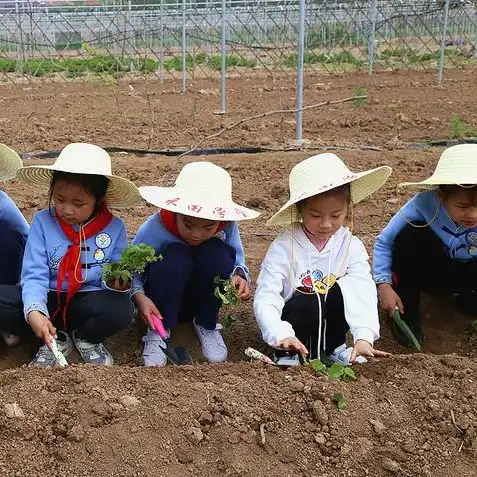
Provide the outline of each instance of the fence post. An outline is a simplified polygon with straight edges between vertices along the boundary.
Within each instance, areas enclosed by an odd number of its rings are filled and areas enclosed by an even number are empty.
[[[23,33],[22,29],[21,16],[18,0],[15,0],[15,8],[19,35],[17,47],[17,61],[16,72],[22,74],[23,72]]]
[[[184,94],[186,91],[187,86],[186,81],[187,81],[186,76],[186,0],[182,0],[182,38],[181,42],[182,44],[182,87]]]
[[[440,55],[439,67],[438,78],[438,85],[442,84],[444,64],[445,53],[445,49],[447,36],[447,29],[449,12],[450,0],[446,0],[444,8],[444,13],[443,24],[441,44]]]
[[[227,109],[226,102],[226,73],[227,47],[226,40],[227,34],[226,13],[227,15],[226,4],[227,0],[222,0],[221,25],[221,100],[220,113],[225,114]]]
[[[371,25],[370,23],[370,28],[368,42],[368,47],[369,69],[370,76],[373,72],[375,53],[375,36],[377,17],[377,0],[372,0],[371,6],[370,19]]]
[[[163,83],[164,77],[164,20],[163,16],[164,12],[164,0],[160,0],[160,45],[159,58],[160,78],[160,82]]]
[[[303,120],[303,101],[304,79],[304,58],[305,36],[305,12],[306,0],[300,0],[299,5],[298,44],[297,67],[296,94],[296,107],[297,111],[296,116],[296,143],[300,146],[303,142],[302,132]]]

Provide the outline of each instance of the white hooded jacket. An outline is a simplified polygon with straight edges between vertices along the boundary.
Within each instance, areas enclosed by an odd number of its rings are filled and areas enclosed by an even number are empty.
[[[329,289],[327,283],[333,286],[336,280],[340,287],[343,296],[345,317],[355,342],[361,338],[373,344],[379,336],[379,324],[377,302],[377,291],[370,272],[369,257],[363,244],[348,228],[342,227],[329,239],[324,249],[320,253],[304,232],[300,224],[293,224],[277,237],[271,245],[263,261],[258,279],[254,302],[254,312],[264,340],[271,346],[286,338],[296,336],[290,323],[281,320],[282,311],[286,302],[291,299],[298,287],[312,293],[319,293],[326,296]]]

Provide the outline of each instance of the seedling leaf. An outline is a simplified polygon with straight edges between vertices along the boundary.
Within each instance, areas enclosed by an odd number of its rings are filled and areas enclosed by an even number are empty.
[[[332,397],[332,400],[336,405],[339,411],[342,411],[346,409],[347,407],[346,399],[345,398],[343,394],[339,393],[334,393]]]
[[[348,366],[344,368],[344,373],[343,378],[345,379],[352,380],[356,380],[356,374],[354,370],[350,367]]]
[[[329,368],[328,373],[329,376],[334,379],[340,379],[343,377],[344,373],[344,367],[342,364],[338,363],[333,363],[333,365]]]
[[[156,256],[154,248],[145,244],[133,245],[128,246],[122,251],[120,259],[117,263],[105,263],[102,267],[102,273],[103,279],[106,283],[110,283],[118,279],[125,284],[131,280],[134,273],[140,274],[144,272],[147,264],[162,260],[162,255]]]
[[[314,371],[318,374],[326,374],[327,372],[327,368],[325,364],[320,361],[322,360],[317,359],[313,359],[309,361],[309,363]]]

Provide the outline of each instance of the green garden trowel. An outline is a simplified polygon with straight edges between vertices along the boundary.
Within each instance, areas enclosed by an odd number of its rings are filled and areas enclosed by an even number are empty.
[[[418,351],[421,351],[421,345],[419,341],[411,330],[407,324],[402,318],[398,308],[397,307],[392,315],[393,320],[395,325],[404,338],[408,343],[410,347]]]

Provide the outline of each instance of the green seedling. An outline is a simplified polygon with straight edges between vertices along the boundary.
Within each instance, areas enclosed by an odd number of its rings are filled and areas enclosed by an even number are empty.
[[[116,263],[107,263],[103,265],[103,271],[102,273],[103,279],[107,284],[118,280],[124,284],[130,282],[134,273],[140,274],[144,272],[147,265],[163,259],[161,255],[157,256],[156,257],[154,248],[144,244],[138,245],[130,245],[124,249],[118,262]]]
[[[465,121],[462,117],[458,115],[454,115],[451,119],[450,124],[450,137],[453,139],[459,139],[464,138],[477,137],[477,127],[471,125]]]
[[[241,303],[241,299],[238,295],[236,288],[230,279],[222,279],[218,276],[213,280],[216,285],[214,292],[215,297],[219,299],[224,307],[228,308],[237,306]],[[222,319],[222,325],[225,330],[229,329],[237,320],[237,317],[229,313]]]
[[[328,376],[334,379],[345,380],[356,380],[356,375],[354,371],[351,367],[342,365],[341,363],[334,363],[328,370]]]
[[[328,367],[319,359],[313,359],[304,362],[310,365],[316,374],[322,374],[327,376],[333,379],[344,380],[356,380],[356,374],[354,370],[349,366],[345,366],[339,363],[335,363]]]
[[[341,411],[345,410],[347,407],[346,399],[345,398],[343,394],[339,393],[334,393],[332,397],[332,401],[336,404],[338,410]]]
[[[354,108],[359,109],[365,107],[367,103],[367,91],[365,88],[361,87],[355,87],[353,93],[355,97],[360,97],[354,100],[353,100],[352,104]]]

